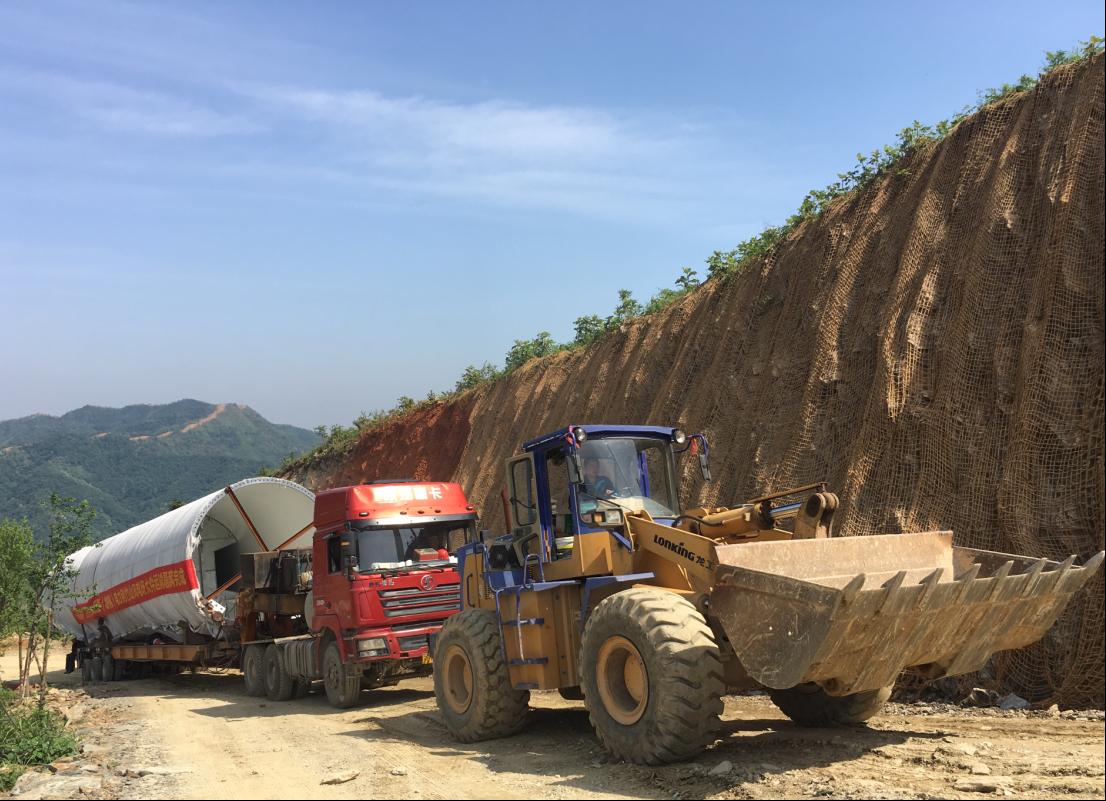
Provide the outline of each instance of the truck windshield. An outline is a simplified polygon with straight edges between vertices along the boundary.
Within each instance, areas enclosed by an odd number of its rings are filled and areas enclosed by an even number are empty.
[[[383,527],[352,520],[349,527],[356,537],[358,571],[365,572],[393,569],[406,569],[450,561],[450,557],[465,542],[474,524],[470,521],[448,521],[411,526],[387,526]]]
[[[583,472],[583,484],[579,489],[579,513],[584,514],[604,505],[605,500],[633,511],[644,509],[653,517],[673,517],[678,514],[678,501],[676,497],[669,442],[660,439],[627,437],[588,440],[580,446],[580,459]]]

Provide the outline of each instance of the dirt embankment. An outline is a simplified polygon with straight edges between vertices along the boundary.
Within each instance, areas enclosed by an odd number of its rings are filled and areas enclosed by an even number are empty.
[[[1059,558],[1101,550],[1104,536],[1104,265],[1103,56],[1087,64],[1054,71],[1037,89],[989,107],[962,123],[947,139],[912,158],[901,171],[833,207],[817,221],[804,225],[754,270],[724,283],[713,281],[661,314],[632,322],[590,347],[530,363],[507,378],[365,436],[350,458],[299,470],[290,477],[317,486],[411,474],[461,481],[492,528],[502,524],[496,493],[502,484],[502,461],[530,437],[573,422],[678,423],[709,435],[716,481],[704,487],[689,463],[682,476],[683,498],[727,504],[788,485],[825,480],[843,496],[838,531],[851,535],[951,527],[961,545]],[[1101,574],[1041,644],[996,660],[1001,682],[1025,697],[1074,705],[1103,704],[1103,579]]]

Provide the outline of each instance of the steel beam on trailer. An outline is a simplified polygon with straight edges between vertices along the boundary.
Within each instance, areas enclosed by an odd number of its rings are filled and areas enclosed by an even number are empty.
[[[305,526],[275,547],[273,550],[277,551],[281,550],[295,540],[315,525],[313,520]]]
[[[262,551],[269,551],[268,547],[262,538],[251,519],[240,502],[231,486],[227,486],[224,491],[229,496],[243,518],[256,540]]]

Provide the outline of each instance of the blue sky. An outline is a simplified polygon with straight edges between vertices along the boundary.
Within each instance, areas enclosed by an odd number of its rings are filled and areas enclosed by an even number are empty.
[[[828,183],[862,151],[882,145],[913,120],[935,121],[974,101],[978,90],[1036,72],[1045,54],[1104,31],[1100,3],[752,4],[571,3],[6,3],[0,4],[0,419],[94,404],[163,403],[184,397],[247,403],[274,421],[305,425],[347,423],[358,413],[451,386],[466,364],[500,360],[513,340],[545,330],[568,340],[575,316],[609,313],[622,286],[644,300],[681,271],[790,214],[808,189]]]

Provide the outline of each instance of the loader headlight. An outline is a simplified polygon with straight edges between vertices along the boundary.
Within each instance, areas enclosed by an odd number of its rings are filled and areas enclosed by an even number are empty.
[[[675,429],[673,433],[673,439],[676,444],[681,445],[685,444],[687,440],[687,436],[685,432],[679,429]]]

